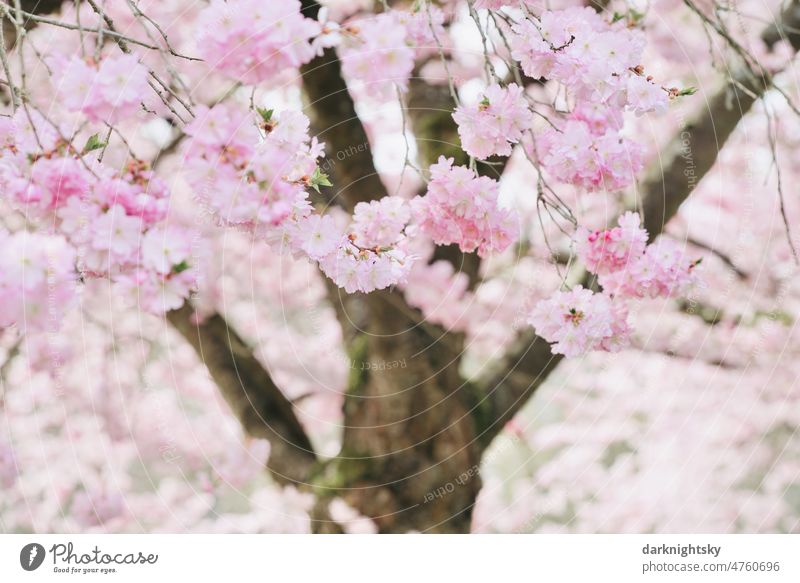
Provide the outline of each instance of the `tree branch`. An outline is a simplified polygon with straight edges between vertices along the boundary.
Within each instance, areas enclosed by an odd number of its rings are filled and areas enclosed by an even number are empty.
[[[800,27],[797,26],[800,21],[800,3],[796,2],[792,2],[786,7],[781,16],[775,23],[767,27],[761,34],[761,38],[771,50],[778,41],[787,40],[797,51],[800,44]]]
[[[374,167],[371,148],[367,134],[355,110],[355,105],[349,94],[347,86],[341,73],[341,65],[334,49],[328,48],[323,54],[301,68],[304,89],[308,99],[312,121],[319,132],[318,137],[334,149],[331,158],[334,162],[331,172],[338,189],[337,198],[341,195],[341,205],[351,212],[358,202],[365,202],[381,197],[386,189]],[[303,13],[310,18],[316,18],[320,6],[315,1],[303,0]]]
[[[549,344],[529,329],[520,335],[512,348],[498,366],[491,369],[483,382],[479,382],[479,393],[482,399],[479,409],[483,423],[478,428],[477,432],[482,448],[487,447],[508,422],[514,417],[562,360],[562,355],[552,353]]]
[[[708,105],[696,112],[687,125],[674,136],[659,159],[652,163],[640,188],[643,223],[652,240],[659,235],[702,178],[713,166],[721,149],[742,118],[768,87],[767,83],[753,78],[752,74],[743,70],[732,75],[708,101]],[[561,360],[560,355],[552,355],[548,344],[530,330],[523,333],[498,370],[491,371],[480,384],[485,400],[484,406],[486,422],[478,431],[485,446],[523,406]],[[776,27],[781,31],[800,29],[800,10],[790,7],[783,14],[780,20],[766,31]],[[800,50],[800,35],[792,34],[787,37],[795,51]],[[791,6],[800,5],[796,0]]]
[[[193,307],[188,302],[179,309],[167,312],[166,319],[194,349],[200,361],[205,365],[223,397],[247,434],[253,437],[267,439],[271,446],[267,467],[276,481],[283,485],[305,483],[317,460],[312,444],[294,412],[292,404],[274,382],[271,376],[244,341],[220,314],[214,314],[201,322],[196,319]],[[185,134],[180,134],[174,141],[158,154],[152,164],[153,168],[179,145]]]
[[[693,237],[688,237],[686,240],[689,244],[704,250],[712,254],[722,261],[725,265],[733,271],[740,280],[745,280],[749,278],[748,274],[736,265],[730,256],[710,245]]]
[[[311,468],[317,459],[309,439],[296,416],[291,404],[243,340],[228,324],[222,316],[216,314],[200,323],[195,322],[193,307],[186,303],[182,308],[168,312],[167,318],[174,328],[190,343],[218,386],[222,394],[248,435],[269,440],[271,447],[267,467],[278,482],[285,485],[306,481]]]
[[[721,88],[708,99],[706,107],[699,110],[662,151],[661,157],[652,164],[640,188],[642,203],[643,222],[652,239],[661,233],[669,219],[674,215],[702,178],[713,166],[721,149],[742,118],[771,85],[771,79],[757,78],[745,67],[729,75]],[[763,35],[775,28],[780,31],[797,29],[800,25],[800,10],[796,9],[800,4],[795,0],[776,24],[766,28]],[[800,50],[800,35],[794,34],[786,37],[795,51]]]

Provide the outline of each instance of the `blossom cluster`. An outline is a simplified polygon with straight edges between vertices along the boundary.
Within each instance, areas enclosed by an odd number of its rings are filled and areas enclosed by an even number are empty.
[[[673,241],[663,238],[647,246],[648,233],[641,227],[639,214],[628,212],[619,219],[617,227],[600,231],[579,228],[575,238],[578,255],[590,272],[595,273],[602,288],[602,293],[596,293],[578,286],[567,292],[557,292],[554,297],[538,302],[529,320],[541,337],[554,344],[553,352],[574,356],[593,350],[615,351],[627,345],[630,332],[627,322],[626,301],[635,298],[673,297],[685,293],[696,280],[696,262],[689,259]]]
[[[411,217],[411,213],[407,203],[403,199],[393,196],[387,196],[378,201],[360,202],[355,206],[353,220],[354,232],[353,240],[363,247],[384,247],[394,245],[403,236],[403,232]]]
[[[406,42],[414,47],[417,57],[433,54],[438,54],[440,45],[445,42],[447,33],[444,27],[445,15],[442,9],[432,3],[427,4],[411,11],[395,10],[399,21],[406,28]]]
[[[493,252],[503,252],[515,239],[516,218],[511,211],[498,205],[498,183],[489,177],[477,176],[471,169],[461,166],[453,166],[454,159],[442,157],[430,167],[431,179],[424,196],[414,198],[411,202],[412,210],[422,232],[431,237],[439,245],[458,244],[463,253],[477,251],[481,257]]]
[[[261,109],[256,124],[252,116],[233,106],[221,104],[211,108],[199,108],[198,117],[185,129],[190,138],[185,151],[187,180],[193,188],[196,201],[221,224],[247,229],[269,242],[316,262],[328,277],[349,293],[357,291],[367,292],[393,285],[403,280],[413,260],[404,250],[405,228],[411,216],[407,203],[395,196],[356,205],[350,226],[332,213],[322,215],[314,211],[309,200],[309,189],[329,184],[316,164],[325,147],[308,135],[309,121],[302,113],[287,110],[278,114]]]
[[[400,198],[388,196],[379,200],[356,205],[350,226],[343,229],[332,215],[321,216],[314,214],[298,222],[291,232],[290,243],[301,249],[312,259],[318,261],[320,268],[331,280],[348,293],[361,292],[367,293],[404,282],[416,258],[408,252],[405,230],[411,215],[406,202]]]
[[[618,351],[629,343],[630,329],[627,322],[627,312],[622,304],[615,302],[606,294],[595,293],[579,285],[568,291],[559,291],[552,297],[537,303],[528,320],[536,330],[537,334],[549,342],[553,343],[552,352],[571,357],[579,356],[593,350]]]
[[[37,253],[36,248],[59,249],[52,261],[46,261],[40,253],[41,269],[50,269],[61,275],[77,270],[83,278],[108,278],[121,290],[129,290],[144,309],[158,313],[180,306],[193,288],[194,276],[189,269],[189,233],[181,229],[164,227],[169,194],[166,184],[143,161],[131,160],[120,170],[114,170],[85,155],[99,145],[96,136],[90,138],[84,151],[79,152],[66,142],[35,112],[31,116],[33,126],[22,109],[12,118],[4,118],[0,124],[0,183],[6,200],[34,223],[47,224],[57,237],[46,245],[42,240],[25,236],[23,232],[13,234],[22,242],[31,241],[31,247],[20,250],[19,259],[27,262],[27,253]],[[36,309],[37,296],[29,291],[24,301],[32,311]],[[57,260],[65,264],[57,268],[47,266]],[[30,278],[30,274],[17,273],[15,277]]]
[[[631,184],[643,165],[640,146],[622,135],[619,131],[605,127],[595,118],[592,124],[579,116],[574,116],[559,124],[557,128],[549,127],[539,135],[537,146],[542,166],[554,177],[563,182],[576,185],[590,191],[602,189],[608,191],[621,189]]]
[[[0,257],[0,328],[16,324],[21,331],[56,329],[65,311],[75,301],[77,288],[77,273],[75,267],[75,251],[62,236],[33,233],[22,231],[12,234],[0,229],[0,244],[4,250]]]
[[[53,80],[61,103],[71,112],[82,112],[89,120],[97,122],[114,123],[129,118],[139,110],[146,94],[149,90],[148,81],[148,70],[135,54],[124,54],[103,58],[99,63],[73,55],[69,60],[59,53],[51,57],[50,66],[53,72]]]
[[[478,104],[470,106],[460,106],[455,110],[453,117],[457,124],[462,147],[469,155],[479,159],[485,159],[493,155],[509,156],[512,151],[512,144],[519,142],[524,132],[532,126],[533,116],[524,95],[524,89],[513,83],[504,88],[494,82],[484,91],[482,100]]]
[[[310,40],[322,31],[319,23],[302,15],[300,0],[273,0],[266,2],[259,0],[212,0],[209,6],[202,11],[197,20],[197,46],[200,54],[211,67],[246,84],[254,85],[274,77],[287,69],[296,68],[310,61],[316,54]]]
[[[320,262],[320,268],[331,280],[348,293],[353,293],[358,291],[366,293],[386,288],[404,281],[413,262],[413,257],[408,256],[400,247],[396,247],[388,249],[366,249],[345,242],[342,246],[323,258]]]
[[[583,226],[579,227],[575,237],[578,254],[588,270],[596,274],[606,274],[624,269],[640,258],[647,245],[648,232],[641,227],[639,214],[631,212],[626,212],[618,220],[618,227],[604,230],[590,230]]]
[[[669,297],[685,293],[696,280],[695,267],[698,263],[688,258],[674,241],[662,237],[652,244],[647,245],[648,233],[641,226],[641,219],[637,213],[627,212],[619,218],[617,227],[600,231],[590,231],[582,227],[576,234],[576,242],[579,257],[591,272],[597,274],[604,291],[615,297],[628,298],[644,298]]]
[[[406,41],[407,30],[402,24],[397,13],[391,11],[376,16],[367,23],[363,23],[356,36],[341,46],[339,53],[342,63],[343,72],[348,78],[362,82],[367,93],[378,98],[391,96],[394,83],[404,92],[407,88],[407,83],[414,66],[415,51]]]
[[[644,31],[628,26],[624,19],[610,22],[590,7],[571,7],[561,10],[544,11],[539,18],[531,14],[511,25],[508,36],[512,55],[529,77],[554,81],[564,86],[574,107],[564,120],[554,120],[540,135],[533,154],[553,178],[589,190],[616,190],[628,186],[642,167],[641,147],[621,133],[624,112],[631,111],[639,115],[651,112],[660,113],[667,108],[670,98],[680,94],[676,89],[667,90],[645,74],[641,63],[645,46]]]
[[[686,293],[692,284],[696,282],[696,268],[697,262],[687,257],[683,250],[672,240],[661,238],[654,243],[648,246],[644,253],[634,260],[626,268],[600,275],[599,281],[605,291],[617,297],[643,298],[672,297]]]
[[[444,37],[443,16],[442,10],[434,6],[428,6],[415,12],[391,10],[366,19],[357,20],[349,24],[338,50],[344,73],[349,80],[360,82],[366,94],[378,99],[392,98],[395,94],[395,86],[404,93],[408,88],[408,81],[413,70],[416,57],[436,49]]]
[[[185,177],[193,189],[196,200],[206,212],[221,224],[264,231],[274,230],[289,218],[307,216],[311,211],[307,190],[317,167],[316,160],[323,152],[323,146],[308,137],[309,119],[300,112],[288,111],[275,115],[270,111],[263,111],[257,119],[246,111],[233,105],[219,104],[212,108],[198,107],[195,118],[184,130],[190,138],[185,149]]]
[[[546,11],[537,19],[532,16],[512,25],[509,38],[513,58],[520,63],[525,74],[536,79],[543,78],[559,82],[571,90],[577,99],[605,103],[615,107],[626,107],[638,113],[663,110],[668,103],[669,94],[644,75],[640,66],[645,46],[644,32],[628,27],[625,21],[607,22],[601,14],[588,7],[572,7],[561,10]]]

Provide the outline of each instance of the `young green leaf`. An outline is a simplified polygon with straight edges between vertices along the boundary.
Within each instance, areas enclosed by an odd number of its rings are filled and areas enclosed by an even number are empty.
[[[271,123],[274,110],[265,108],[257,107],[257,111],[265,123]]]
[[[319,193],[320,191],[319,187],[322,186],[330,187],[332,184],[326,174],[322,172],[319,168],[315,168],[315,169],[309,181],[309,186]]]
[[[92,151],[105,147],[107,144],[99,139],[99,134],[92,134],[87,141],[82,151],[82,156]]]

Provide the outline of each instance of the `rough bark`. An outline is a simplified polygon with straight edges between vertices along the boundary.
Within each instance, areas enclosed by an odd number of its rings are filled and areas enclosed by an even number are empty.
[[[435,339],[410,319],[404,321],[394,315],[390,318],[374,318],[366,335],[361,336],[350,349],[351,375],[344,410],[345,423],[342,449],[338,457],[324,467],[316,482],[326,495],[337,494],[375,521],[381,532],[405,532],[411,530],[430,532],[466,532],[469,528],[472,505],[480,488],[474,419],[471,413],[470,387],[460,379],[458,353],[435,343]]]
[[[313,479],[317,494],[324,498],[339,494],[376,523],[382,532],[428,531],[466,532],[469,528],[471,508],[481,484],[476,471],[479,458],[474,437],[475,425],[471,410],[471,388],[461,380],[458,370],[463,339],[424,322],[423,315],[406,304],[401,292],[385,290],[371,294],[358,304],[367,311],[366,329],[357,333],[348,332],[351,376],[344,406],[344,430],[342,451],[335,459],[320,465]],[[356,203],[379,198],[387,193],[376,172],[369,147],[358,149],[369,140],[347,89],[335,51],[330,50],[301,69],[310,116],[335,163],[329,168],[337,188],[336,201],[351,210]],[[303,1],[304,13],[312,18],[318,9],[315,2]],[[452,261],[470,261],[453,254]],[[345,314],[343,325],[348,327],[349,314]],[[469,268],[477,274],[477,262]],[[441,487],[445,495],[434,495]],[[339,298],[332,294],[331,301],[338,302]],[[453,107],[447,104],[447,117]],[[348,309],[343,303],[338,310]]]
[[[273,381],[269,373],[255,357],[251,349],[220,315],[214,315],[201,322],[196,321],[192,307],[186,303],[182,308],[169,312],[167,316],[170,323],[196,351],[201,362],[205,365],[226,401],[248,435],[269,440],[271,447],[267,466],[275,480],[283,484],[303,484],[316,458],[310,441],[295,415],[292,405]]]

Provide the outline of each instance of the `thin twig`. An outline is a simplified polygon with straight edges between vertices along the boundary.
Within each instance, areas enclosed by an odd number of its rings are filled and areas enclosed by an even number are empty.
[[[782,179],[780,165],[778,160],[777,141],[776,137],[777,131],[777,126],[773,134],[773,119],[768,106],[764,105],[767,118],[767,133],[777,178],[777,187],[779,198],[779,204],[781,216],[784,224],[786,238],[792,253],[796,265],[800,266],[800,260],[791,232],[790,225],[786,209],[785,200],[782,184]]]
[[[4,9],[9,12],[22,17],[26,20],[37,23],[50,25],[70,30],[75,30],[81,33],[104,35],[114,39],[116,41],[120,41],[152,50],[162,50],[160,47],[120,33],[117,31],[101,27],[93,28],[88,28],[84,27],[79,24],[75,24],[44,16],[33,14],[16,8],[5,3],[0,3],[0,9]],[[202,59],[181,54],[175,52],[174,56],[191,61],[202,61]]]
[[[687,237],[686,242],[693,246],[704,250],[712,254],[718,258],[736,274],[739,279],[744,280],[748,279],[748,274],[738,267],[728,255],[715,248],[710,245],[692,237]]]
[[[14,83],[11,75],[6,46],[4,28],[1,21],[0,24],[0,58],[6,77],[6,83],[11,94],[13,112],[16,111],[20,105],[20,99],[19,92]],[[0,10],[0,21],[9,15],[5,10]],[[2,8],[6,5],[2,5],[0,8]]]

